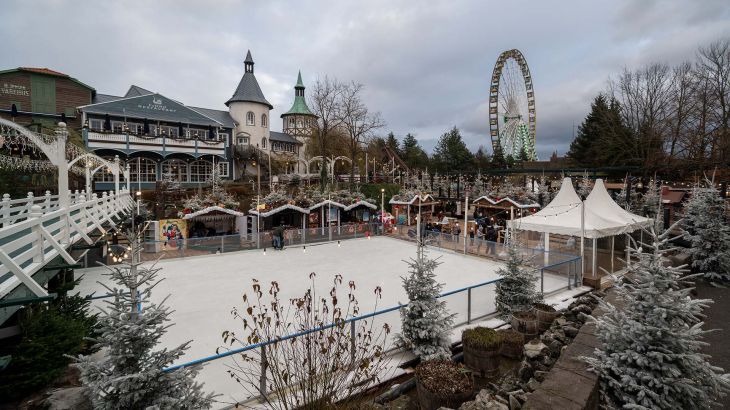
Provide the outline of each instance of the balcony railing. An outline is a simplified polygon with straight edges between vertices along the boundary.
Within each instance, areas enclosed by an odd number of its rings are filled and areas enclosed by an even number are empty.
[[[161,151],[173,150],[187,152],[197,152],[206,153],[212,151],[221,151],[225,149],[226,145],[225,141],[220,139],[211,140],[195,138],[172,138],[164,136],[151,136],[120,133],[114,133],[91,131],[87,131],[87,139],[90,147],[99,147],[98,143],[105,144],[123,144],[128,148],[131,146],[145,146],[148,150],[150,145],[159,146]]]

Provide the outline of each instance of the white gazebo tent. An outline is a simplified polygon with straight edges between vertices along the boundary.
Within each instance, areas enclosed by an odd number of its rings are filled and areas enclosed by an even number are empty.
[[[549,233],[581,237],[581,257],[582,272],[585,272],[584,259],[584,238],[593,239],[593,261],[592,272],[596,273],[596,242],[598,238],[627,234],[643,227],[651,225],[651,219],[630,213],[615,203],[608,193],[602,180],[598,178],[591,193],[583,202],[575,191],[570,178],[565,178],[557,195],[546,207],[534,214],[523,218],[516,219],[507,224],[512,229],[534,231],[544,233],[546,259],[549,251]]]

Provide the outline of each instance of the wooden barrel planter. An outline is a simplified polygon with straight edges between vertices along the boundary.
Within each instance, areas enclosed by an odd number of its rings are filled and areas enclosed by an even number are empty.
[[[527,341],[537,337],[538,333],[537,317],[535,313],[530,311],[524,311],[520,312],[515,312],[512,316],[511,325],[513,329],[521,333]]]
[[[541,303],[537,303],[533,305],[534,309],[537,319],[539,332],[543,332],[548,329],[549,329],[553,321],[558,317],[559,313],[551,306]]]
[[[416,369],[416,385],[420,410],[435,410],[441,407],[457,408],[463,403],[470,400],[473,396],[474,384],[469,372],[461,365],[448,360],[431,360],[421,363]]]
[[[498,333],[502,342],[500,348],[499,353],[504,357],[515,359],[519,359],[522,357],[524,349],[524,336],[518,331],[511,329],[506,329],[502,330],[499,330]]]
[[[482,327],[478,327],[465,330],[462,334],[462,341],[464,357],[464,362],[467,367],[485,377],[492,377],[497,376],[499,369],[499,356],[501,341],[498,333],[493,329]]]

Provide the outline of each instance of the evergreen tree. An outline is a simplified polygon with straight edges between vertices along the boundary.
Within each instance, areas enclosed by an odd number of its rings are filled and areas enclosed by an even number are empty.
[[[408,133],[404,138],[402,146],[402,155],[401,157],[410,169],[425,169],[428,165],[428,156],[422,148],[413,134]]]
[[[579,188],[577,192],[580,197],[584,200],[586,199],[592,190],[593,184],[591,179],[585,171],[579,183]]]
[[[541,207],[544,207],[551,202],[552,198],[549,189],[548,183],[544,175],[539,179],[538,190],[538,201]]]
[[[656,218],[659,216],[661,209],[661,189],[653,179],[648,184],[646,193],[643,195],[641,203],[642,203],[642,215],[651,218]]]
[[[522,267],[523,260],[513,240],[508,247],[509,256],[506,266],[499,269],[497,273],[502,276],[502,280],[497,283],[495,303],[499,317],[508,321],[512,314],[519,311],[528,311],[532,309],[533,303],[541,302],[543,299],[542,295],[536,290],[536,281],[531,271]]]
[[[614,199],[617,204],[622,208],[630,212],[630,209],[629,204],[627,200],[627,185],[626,181],[625,181],[621,189]]]
[[[486,151],[483,146],[480,146],[474,156],[474,165],[477,169],[477,171],[481,172],[481,170],[489,168],[490,164],[490,160],[489,155],[484,151]]]
[[[571,144],[567,155],[575,165],[588,167],[612,165],[626,165],[632,163],[633,157],[633,141],[630,130],[625,126],[622,118],[620,104],[614,98],[608,99],[604,94],[599,94],[594,100],[591,106],[591,110],[579,127],[577,134]]]
[[[723,370],[709,364],[707,355],[699,353],[704,343],[701,339],[708,331],[702,330],[702,311],[712,300],[691,299],[687,280],[693,276],[682,277],[683,271],[675,267],[665,265],[665,256],[670,239],[667,231],[659,236],[653,228],[648,231],[650,242],[634,250],[639,260],[630,266],[622,283],[616,286],[615,291],[622,305],[620,309],[604,301],[599,301],[607,313],[596,320],[597,334],[601,346],[595,350],[594,357],[584,358],[600,377],[601,390],[609,407],[652,409],[710,409],[715,399],[730,388],[728,376],[719,373]]]
[[[95,340],[106,353],[106,357],[98,362],[87,356],[78,357],[81,370],[81,380],[88,389],[95,409],[146,409],[152,406],[159,408],[192,409],[210,408],[213,402],[213,395],[202,393],[202,385],[193,381],[200,368],[188,367],[168,372],[163,370],[183,355],[190,345],[189,341],[173,349],[154,350],[169,326],[171,312],[163,303],[155,304],[151,302],[151,291],[159,282],[157,275],[159,268],[143,266],[139,260],[141,231],[129,231],[131,262],[109,267],[108,275],[117,285],[110,287],[102,284],[113,297],[107,301],[107,307],[99,318],[99,335]]]
[[[395,136],[393,132],[389,132],[385,141],[385,145],[397,155],[400,157],[402,153],[401,151],[400,144],[398,140]]]
[[[695,272],[703,273],[706,278],[713,280],[730,280],[730,227],[725,211],[725,202],[712,183],[708,181],[705,187],[697,186],[693,188],[691,196],[685,207],[685,212],[682,227],[685,236],[691,243],[690,253],[692,257],[692,267]]]
[[[492,166],[497,169],[506,169],[507,165],[502,146],[498,143],[497,145],[493,147]]]
[[[437,169],[441,172],[445,172],[464,171],[469,170],[473,163],[473,155],[466,146],[457,127],[453,127],[452,129],[441,136],[434,150],[433,160]]]
[[[445,301],[437,299],[444,285],[436,282],[435,268],[439,265],[437,261],[426,256],[422,243],[418,243],[417,257],[407,262],[409,267],[409,275],[401,278],[410,302],[400,310],[402,325],[402,333],[396,337],[400,343],[413,349],[414,354],[418,356],[422,361],[434,359],[450,359],[449,340],[454,315],[448,313]]]

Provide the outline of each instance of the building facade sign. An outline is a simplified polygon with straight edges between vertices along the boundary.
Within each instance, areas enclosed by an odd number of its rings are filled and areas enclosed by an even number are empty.
[[[29,96],[30,92],[26,86],[8,83],[3,83],[0,89],[0,93],[8,95],[25,96]]]
[[[170,108],[163,104],[162,98],[153,98],[151,103],[143,104],[138,104],[136,108],[148,110],[168,112],[173,113],[177,111],[176,109]]]

